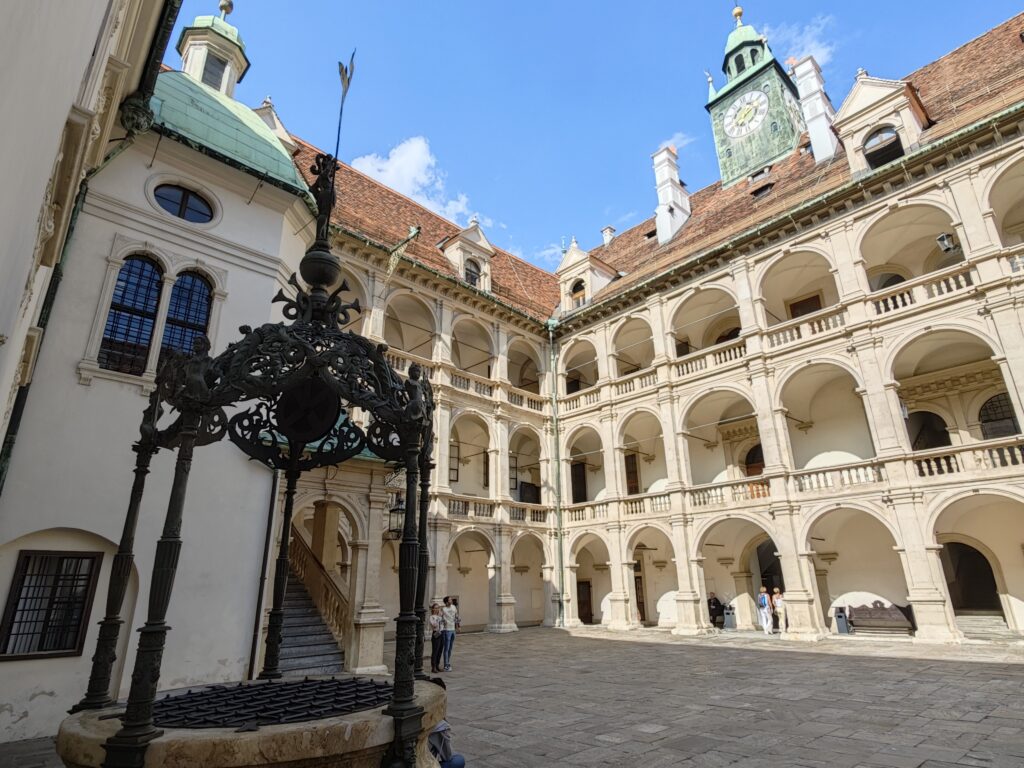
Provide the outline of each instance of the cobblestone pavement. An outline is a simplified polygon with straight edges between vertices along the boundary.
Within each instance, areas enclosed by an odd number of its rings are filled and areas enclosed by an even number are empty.
[[[641,766],[645,768],[790,768],[1024,768],[1024,645],[926,646],[894,641],[829,641],[806,646],[755,635],[734,634],[707,639],[683,639],[654,629],[620,634],[597,629],[565,631],[532,629],[509,635],[468,634],[457,638],[452,672],[445,675],[449,688],[449,714],[458,750],[467,757],[469,768],[533,768],[543,766]],[[59,768],[50,739],[0,745],[0,768]]]

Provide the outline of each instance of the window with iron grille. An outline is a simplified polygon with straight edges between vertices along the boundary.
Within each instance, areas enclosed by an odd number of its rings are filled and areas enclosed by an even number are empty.
[[[172,349],[185,352],[192,352],[194,338],[207,334],[212,300],[212,288],[205,278],[195,272],[185,272],[176,280],[171,293],[161,351]]]
[[[103,553],[93,552],[23,551],[19,553],[13,581],[0,627],[0,659],[34,655],[77,655],[81,653]]]
[[[145,371],[158,310],[162,285],[162,272],[156,263],[144,256],[129,256],[119,271],[98,355],[99,368],[140,376]]]
[[[1016,417],[1014,413],[1012,403],[1007,393],[1002,393],[987,400],[982,406],[979,413],[979,417],[982,433],[984,439],[992,439],[1017,435],[1020,431]]]

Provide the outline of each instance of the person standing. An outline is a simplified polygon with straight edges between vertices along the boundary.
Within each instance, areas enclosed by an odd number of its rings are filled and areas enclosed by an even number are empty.
[[[444,643],[442,631],[443,629],[443,624],[441,612],[441,606],[437,603],[431,604],[431,613],[429,617],[429,624],[431,632],[431,673],[439,673],[442,654]]]
[[[707,600],[710,619],[713,626],[717,626],[718,622],[718,619],[724,615],[724,608],[721,602],[717,597],[715,592],[710,592]]]
[[[457,626],[459,622],[458,609],[451,596],[444,597],[444,606],[441,610],[442,623],[443,629],[443,651],[444,671],[451,671],[451,659]]]
[[[772,601],[774,610],[778,620],[778,626],[780,635],[786,631],[786,609],[784,595],[778,587],[773,588]]]
[[[763,630],[766,635],[770,635],[773,633],[772,612],[772,603],[771,598],[765,586],[761,586],[757,599],[757,607],[760,623]]]

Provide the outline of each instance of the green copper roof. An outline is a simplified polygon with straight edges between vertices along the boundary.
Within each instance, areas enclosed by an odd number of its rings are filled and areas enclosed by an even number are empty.
[[[238,29],[221,18],[217,16],[210,15],[208,16],[197,16],[191,25],[183,29],[177,46],[180,53],[183,38],[189,29],[209,28],[231,41],[244,51],[245,47],[244,43],[239,34]]]
[[[252,109],[180,72],[168,71],[159,75],[151,105],[154,111],[157,130],[170,134],[233,165],[305,197],[308,190],[286,149],[267,125]]]
[[[752,25],[740,25],[733,29],[727,39],[725,50],[726,56],[745,43],[760,43],[761,37]]]

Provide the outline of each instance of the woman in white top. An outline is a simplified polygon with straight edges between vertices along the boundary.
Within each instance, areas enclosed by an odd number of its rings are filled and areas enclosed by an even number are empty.
[[[444,642],[442,632],[443,626],[443,622],[441,614],[441,607],[438,603],[431,604],[431,612],[429,617],[429,625],[431,633],[431,672],[436,673],[440,672],[440,665]]]
[[[779,631],[780,635],[786,631],[786,611],[784,595],[778,587],[773,588],[772,601],[776,616],[777,614]]]
[[[758,615],[762,629],[766,635],[773,635],[772,608],[772,602],[766,587],[762,586],[756,599]]]

